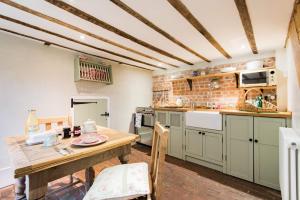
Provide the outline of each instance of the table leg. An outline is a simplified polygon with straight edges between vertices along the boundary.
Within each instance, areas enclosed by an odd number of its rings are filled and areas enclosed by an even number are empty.
[[[85,176],[86,180],[85,187],[86,191],[88,191],[92,185],[95,177],[95,172],[93,168],[94,167],[90,167],[86,169],[85,172]]]
[[[118,157],[121,163],[123,164],[127,164],[129,160],[129,156],[127,153],[126,155],[122,155]]]
[[[28,175],[28,200],[45,199],[45,198],[47,191],[48,182],[46,181],[48,180],[46,171],[41,171],[43,172],[39,172],[32,174]]]
[[[26,181],[26,177],[24,176],[25,177],[20,177],[16,179],[15,186],[15,199],[18,200],[23,200],[23,199],[25,200],[26,198],[25,190],[26,186],[25,181]]]

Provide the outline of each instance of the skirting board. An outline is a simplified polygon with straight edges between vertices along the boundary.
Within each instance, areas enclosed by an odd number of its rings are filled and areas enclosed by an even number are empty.
[[[1,168],[0,171],[0,188],[1,188],[14,184],[13,171],[14,170],[10,167],[4,167],[6,168]]]
[[[223,172],[223,168],[222,166],[211,163],[204,161],[188,156],[186,156],[186,161],[192,162],[206,167],[222,172]]]

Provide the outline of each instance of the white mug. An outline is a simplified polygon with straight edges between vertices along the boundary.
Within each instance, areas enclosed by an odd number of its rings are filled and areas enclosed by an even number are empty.
[[[50,133],[46,134],[46,135],[44,139],[44,146],[48,147],[56,145],[58,140],[58,136],[57,133]]]

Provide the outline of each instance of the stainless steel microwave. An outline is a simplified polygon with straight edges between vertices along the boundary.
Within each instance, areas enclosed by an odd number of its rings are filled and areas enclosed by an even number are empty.
[[[276,69],[260,69],[262,70],[249,71],[245,71],[240,73],[240,87],[247,87],[266,86],[273,86],[277,84],[277,78]]]

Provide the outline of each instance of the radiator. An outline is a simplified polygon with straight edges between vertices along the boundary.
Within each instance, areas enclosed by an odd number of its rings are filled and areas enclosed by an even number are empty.
[[[299,197],[300,188],[299,187],[299,160],[300,138],[300,134],[294,130],[290,128],[280,128],[279,148],[280,154],[279,153],[280,179],[280,184],[282,199],[285,200],[300,200]]]

